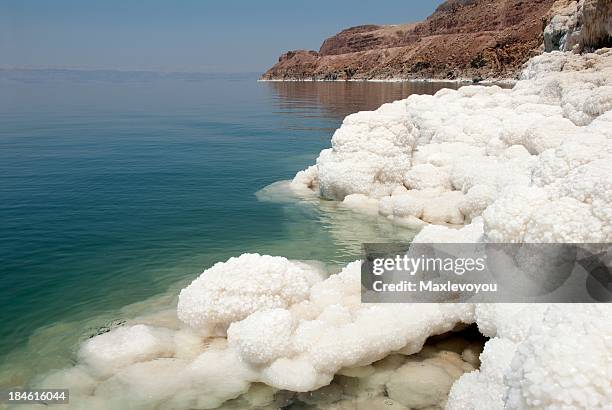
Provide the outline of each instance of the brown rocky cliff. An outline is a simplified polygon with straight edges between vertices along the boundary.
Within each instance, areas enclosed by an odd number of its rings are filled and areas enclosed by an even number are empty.
[[[409,44],[407,37],[411,35],[412,31],[416,25],[414,24],[407,24],[403,25],[394,25],[382,26],[370,25],[353,27],[342,31],[334,36],[329,38],[324,41],[319,51],[319,55],[336,55],[382,48],[396,47]]]
[[[312,79],[321,80],[354,79],[425,78],[454,79],[459,78],[504,78],[514,76],[523,63],[534,54],[543,42],[543,27],[554,0],[448,0],[439,6],[434,13],[423,22],[412,24],[378,26],[368,25],[349,28],[324,41],[319,51],[298,50],[284,54],[277,63],[263,75],[262,79]]]

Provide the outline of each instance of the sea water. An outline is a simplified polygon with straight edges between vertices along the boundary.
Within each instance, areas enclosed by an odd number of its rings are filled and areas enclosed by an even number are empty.
[[[0,323],[0,385],[18,385],[49,369],[66,366],[74,355],[79,342],[159,303],[171,303],[179,289],[213,264],[245,252],[279,255],[294,259],[317,260],[334,267],[359,258],[361,242],[409,240],[415,233],[391,225],[382,218],[359,216],[330,202],[261,195],[261,189],[280,180],[292,179],[296,172],[314,163],[319,151],[330,146],[331,135],[348,113],[371,109],[414,93],[430,93],[453,84],[415,83],[261,83],[255,75],[169,74],[134,72],[50,70],[0,70]]]

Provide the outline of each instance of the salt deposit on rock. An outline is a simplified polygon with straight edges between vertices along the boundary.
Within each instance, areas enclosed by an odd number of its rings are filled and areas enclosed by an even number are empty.
[[[453,384],[448,397],[446,410],[463,410],[467,409],[480,410],[503,409],[505,404],[503,399],[506,389],[504,382],[504,375],[510,365],[516,349],[516,344],[506,339],[494,338],[487,342],[484,350],[480,357],[482,364],[480,369],[466,374]]]
[[[352,209],[372,212],[378,201],[378,212],[395,223],[417,227],[426,223],[441,224],[466,224],[483,217],[482,240],[503,242],[612,242],[611,222],[612,162],[612,50],[602,49],[594,53],[581,55],[555,52],[535,57],[526,66],[520,80],[511,91],[495,87],[470,86],[455,90],[443,89],[433,96],[417,95],[382,106],[378,111],[357,113],[348,117],[332,138],[332,148],[322,151],[315,167],[297,175],[292,184],[295,189],[313,188],[324,198],[346,201]],[[426,227],[421,235],[429,237],[452,234],[435,227]],[[466,242],[479,236],[471,233]]]

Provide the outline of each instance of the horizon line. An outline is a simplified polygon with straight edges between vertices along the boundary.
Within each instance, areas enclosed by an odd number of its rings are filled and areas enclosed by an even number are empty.
[[[128,68],[113,68],[91,67],[57,66],[46,66],[12,65],[0,65],[0,70],[18,70],[41,71],[68,71],[91,72],[113,72],[136,73],[176,74],[256,74],[254,73],[260,74],[265,71],[256,70],[238,71],[226,71],[220,70],[214,71],[210,71],[171,69],[172,70],[156,69]]]

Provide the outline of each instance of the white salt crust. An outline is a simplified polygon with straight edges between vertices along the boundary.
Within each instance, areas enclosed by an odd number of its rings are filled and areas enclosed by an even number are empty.
[[[251,306],[261,300],[261,279],[271,272],[302,272],[307,288],[306,297],[290,301],[278,295],[278,288],[262,291],[272,300],[279,300],[283,307],[265,306],[230,323],[225,333],[219,329],[215,336],[201,334],[219,323],[168,321],[165,311],[159,325],[129,324],[88,340],[80,347],[77,366],[48,375],[38,385],[46,388],[70,386],[72,407],[81,408],[216,408],[238,397],[242,406],[255,406],[251,401],[262,400],[271,406],[278,391],[311,392],[300,400],[331,400],[329,395],[338,388],[335,376],[343,375],[354,379],[351,400],[337,396],[338,408],[369,408],[386,393],[397,408],[419,408],[443,405],[450,409],[541,408],[605,408],[612,398],[612,385],[609,372],[611,361],[612,309],[610,305],[448,304],[360,304],[360,262],[349,263],[340,273],[308,283],[311,278],[321,276],[316,268],[279,258],[247,254],[215,266],[202,274],[199,280],[216,273],[233,285],[239,272],[250,271],[255,275],[239,277],[243,297],[226,301],[231,312],[239,305]],[[461,324],[476,323],[481,333],[490,338],[479,361],[477,349],[472,351],[460,341],[455,353],[433,352],[422,346],[428,337],[449,332]],[[203,304],[201,299],[192,294],[187,300],[180,297],[178,316],[197,307],[202,317],[215,318],[216,306]],[[216,300],[214,293],[226,291],[221,280],[209,282],[197,280],[185,290],[199,292],[200,297]],[[269,386],[263,399],[259,382]]]
[[[349,115],[332,137],[332,148],[322,151],[315,165],[298,174],[291,184],[298,191],[313,190],[325,198],[342,201],[353,210],[379,214],[396,223],[417,228],[427,224],[468,225],[479,216],[483,217],[483,240],[497,242],[610,242],[612,238],[612,177],[612,50],[602,49],[594,53],[582,55],[554,52],[533,58],[526,66],[521,79],[510,91],[498,87],[468,86],[457,90],[443,89],[433,96],[413,95],[404,100],[384,105],[375,111]],[[425,227],[423,235],[433,228],[437,235],[444,235],[438,227]]]
[[[388,130],[367,126],[373,114],[355,114],[337,130],[343,144],[336,144],[334,134],[332,148],[321,153],[314,171],[310,167],[311,187],[318,188],[321,196],[339,200],[350,198],[351,208],[359,212],[358,198],[372,209],[377,200],[380,214],[399,224],[409,218],[426,223],[466,223],[460,230],[438,225],[426,225],[414,239],[418,242],[612,242],[612,51],[604,49],[592,54],[580,55],[556,52],[535,57],[526,66],[521,79],[512,90],[469,86],[456,91],[443,90],[432,96],[416,96],[381,107],[380,114],[389,119]],[[450,409],[605,408],[612,402],[612,349],[609,305],[567,305],[477,305],[474,318],[482,333],[492,338],[486,345],[481,370],[464,375],[452,388],[447,405]],[[395,143],[394,128],[411,130],[413,138],[403,138],[412,150],[406,162],[398,166],[394,155],[386,156],[379,151]],[[364,152],[363,131],[371,137],[371,144],[380,144],[379,149]],[[368,155],[373,158],[368,167],[361,166]],[[349,134],[355,134],[355,144],[347,143]],[[335,170],[343,168],[355,171],[334,174]]]

